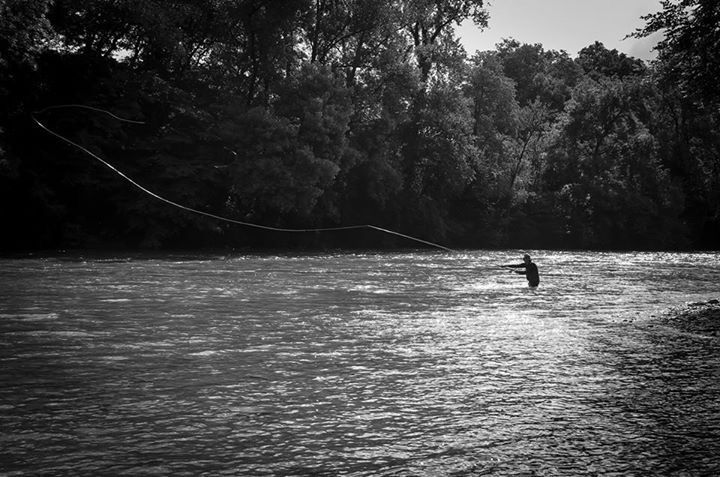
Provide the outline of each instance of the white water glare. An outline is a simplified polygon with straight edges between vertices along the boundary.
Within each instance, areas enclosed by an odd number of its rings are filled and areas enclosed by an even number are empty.
[[[528,288],[524,277],[497,266],[522,261],[519,251],[462,253],[426,252],[411,253],[205,256],[54,257],[0,260],[0,475],[316,475],[339,476],[538,475],[719,475],[720,469],[720,353],[717,338],[691,334],[660,325],[653,317],[673,305],[719,297],[720,254],[533,252],[542,279],[538,289]]]

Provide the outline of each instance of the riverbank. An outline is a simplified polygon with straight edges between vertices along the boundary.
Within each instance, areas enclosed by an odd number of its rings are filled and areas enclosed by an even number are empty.
[[[658,317],[662,324],[674,327],[683,331],[702,335],[720,337],[720,301],[715,298],[706,302],[698,302],[688,303],[682,306],[672,308]]]

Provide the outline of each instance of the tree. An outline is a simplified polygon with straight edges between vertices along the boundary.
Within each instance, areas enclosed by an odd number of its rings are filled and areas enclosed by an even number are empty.
[[[657,142],[640,118],[642,109],[646,107],[647,90],[639,80],[604,79],[598,82],[587,78],[575,88],[572,98],[560,120],[548,151],[548,167],[545,179],[550,193],[554,194],[556,213],[565,220],[565,229],[568,245],[595,248],[660,248],[681,245],[683,240],[677,234],[681,227],[678,218],[682,201],[679,190],[672,182],[667,170],[660,160]]]
[[[332,185],[346,155],[347,142],[346,135],[351,110],[348,92],[327,68],[309,63],[277,90],[279,96],[272,109],[254,108],[243,115],[227,139],[238,156],[233,167],[233,184],[231,193],[237,210],[243,217],[262,222],[279,224],[283,219],[291,221],[293,217],[302,218],[307,225],[320,198]],[[323,218],[316,215],[313,221],[319,221]]]
[[[660,31],[664,36],[657,46],[658,56],[653,66],[661,100],[653,122],[657,135],[662,142],[663,159],[675,177],[682,183],[687,199],[683,216],[692,229],[696,247],[711,248],[716,247],[716,238],[720,231],[720,200],[718,196],[720,171],[720,136],[717,131],[720,120],[720,93],[717,88],[717,79],[720,74],[720,3],[707,0],[663,0],[661,12],[645,16],[646,26],[634,33],[635,37],[644,37]]]
[[[646,68],[642,60],[629,57],[615,49],[609,51],[600,41],[580,50],[576,61],[582,68],[585,74],[590,76],[594,79],[599,79],[603,77],[612,77],[623,78],[629,76],[639,76],[645,74]]]
[[[0,0],[0,39],[0,72],[6,72],[16,65],[28,65],[33,66],[37,56],[41,50],[44,42],[50,39],[52,30],[46,15],[52,0],[40,0],[29,2],[22,0]]]
[[[502,65],[497,55],[491,52],[477,53],[472,59],[468,75],[468,82],[464,93],[473,100],[473,113],[474,123],[473,132],[478,138],[481,143],[498,143],[498,134],[510,134],[514,129],[518,106],[515,100],[515,84],[511,79],[504,75]]]
[[[720,101],[720,92],[717,87],[717,79],[720,75],[720,3],[714,0],[662,0],[663,11],[643,17],[646,22],[645,27],[635,32],[635,37],[644,37],[656,32],[662,32],[664,37],[655,48],[659,51],[658,62],[662,75],[666,81],[677,84],[684,95],[699,99],[709,100],[716,104]]]
[[[477,151],[472,133],[473,124],[470,103],[452,84],[434,84],[430,91],[422,91],[415,100],[411,112],[410,121],[401,127],[402,153],[402,163],[406,197],[412,205],[407,210],[415,209],[416,220],[407,220],[408,226],[420,230],[429,230],[429,234],[438,239],[444,238],[448,228],[449,205],[474,180],[477,169]]]
[[[654,84],[655,95],[653,101],[651,113],[648,117],[648,126],[658,141],[661,160],[676,182],[681,184],[685,198],[684,210],[682,216],[691,232],[692,246],[696,248],[713,249],[716,245],[716,238],[720,232],[720,159],[720,114],[712,108],[707,107],[695,97],[688,97],[675,85],[662,80]]]
[[[506,39],[501,43],[497,45],[497,54],[503,66],[504,74],[516,83],[516,98],[521,106],[526,106],[536,100],[540,100],[556,112],[561,111],[565,103],[569,99],[571,90],[581,76],[579,69],[569,57],[566,52],[545,51],[541,44],[522,44],[512,39]]]
[[[538,100],[520,109],[517,120],[517,128],[515,134],[506,138],[506,149],[509,160],[509,170],[508,193],[513,194],[517,179],[522,175],[530,177],[542,171],[540,160],[543,151],[542,142],[550,126],[551,115],[549,109]]]
[[[715,6],[702,0],[682,0],[680,9],[655,17],[647,28],[676,21],[678,43],[671,35],[659,60],[648,71],[641,62],[596,43],[582,50],[576,61],[563,52],[508,40],[468,61],[454,28],[468,18],[483,28],[489,19],[483,0],[36,0],[0,0],[0,179],[0,200],[25,204],[31,214],[4,208],[2,222],[18,232],[10,241],[47,246],[106,244],[152,247],[219,245],[233,239],[246,244],[265,239],[263,234],[228,227],[151,199],[80,153],[33,128],[26,113],[60,103],[86,104],[146,122],[141,126],[122,125],[110,117],[53,109],[43,115],[52,127],[110,161],[154,192],[195,209],[267,225],[302,227],[372,223],[433,239],[467,245],[519,246],[524,238],[546,246],[620,247],[677,245],[684,220],[705,245],[720,223],[718,101],[683,74],[683,62],[712,69]],[[679,33],[685,26],[701,34],[695,44]]]
[[[421,73],[422,81],[427,81],[434,66],[441,61],[444,46],[450,43],[453,51],[458,49],[458,44],[454,42],[452,25],[458,25],[464,20],[471,18],[477,26],[483,27],[487,26],[488,16],[487,11],[483,9],[484,5],[483,0],[412,0],[414,1],[401,2],[404,20],[404,26],[411,39],[418,67]]]
[[[110,56],[121,48],[128,46],[129,36],[137,19],[134,10],[139,14],[151,10],[150,6],[140,9],[141,5],[134,0],[126,2],[118,2],[110,0],[90,0],[81,2],[76,0],[56,0],[51,10],[50,17],[56,30],[62,35],[63,39],[62,45],[68,49],[86,54],[93,54],[101,56]]]
[[[246,107],[268,106],[273,92],[273,88],[299,69],[304,55],[300,40],[302,22],[308,14],[311,2],[304,0],[296,0],[280,2],[271,0],[244,0],[228,3],[222,14],[225,18],[224,23],[215,27],[224,32],[219,38],[212,42],[207,59],[201,65],[206,74],[202,81],[208,83],[217,91],[226,94],[238,95],[244,99]]]
[[[353,88],[354,114],[351,121],[348,137],[350,146],[357,154],[355,162],[341,170],[336,184],[345,184],[342,202],[342,217],[353,223],[376,223],[392,228],[405,212],[401,198],[406,184],[403,167],[404,161],[403,151],[407,129],[412,121],[415,102],[423,88],[417,67],[407,61],[402,49],[393,48],[395,42],[402,43],[404,39],[395,36],[387,46],[379,50],[370,67],[363,70]]]
[[[35,230],[28,216],[35,212],[39,215],[48,192],[36,187],[24,172],[23,139],[28,128],[27,112],[33,108],[38,80],[37,62],[45,45],[52,41],[54,33],[47,17],[50,0],[27,1],[23,0],[0,0],[0,106],[0,171],[0,201],[3,205],[0,209],[0,218],[5,230],[12,230],[16,224],[24,223],[26,231]],[[0,239],[0,243],[23,244],[23,239],[6,232]],[[15,206],[19,201],[26,198],[30,213]],[[37,236],[44,235],[39,230]]]
[[[53,31],[47,18],[47,14],[50,4],[50,0],[41,0],[30,2],[19,0],[0,0],[0,59],[0,101],[4,105],[0,110],[0,160],[3,154],[2,132],[12,117],[24,108],[28,83],[37,65],[37,59],[44,45],[52,39]]]
[[[547,133],[554,115],[550,107],[539,98],[521,107],[515,97],[515,82],[504,75],[501,55],[497,52],[485,52],[473,58],[468,93],[474,99],[476,140],[480,150],[480,175],[467,194],[467,202],[474,203],[476,219],[485,223],[484,228],[492,231],[493,243],[506,243],[511,236],[510,231],[518,228],[512,221],[539,186],[543,167],[543,157]]]
[[[483,189],[482,195],[487,195],[497,201],[506,192],[501,184],[507,176],[501,172],[506,161],[505,139],[516,134],[518,116],[520,108],[515,98],[515,83],[503,74],[502,66],[495,52],[484,52],[476,55],[471,62],[465,94],[472,101],[473,129],[474,140],[478,150],[479,174],[473,187]]]

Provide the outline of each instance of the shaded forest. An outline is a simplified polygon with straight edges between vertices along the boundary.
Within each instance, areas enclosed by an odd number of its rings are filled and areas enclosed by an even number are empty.
[[[480,28],[491,22],[482,0],[0,0],[0,241],[3,250],[70,248],[241,248],[396,247],[414,244],[373,231],[288,234],[256,230],[189,213],[149,197],[83,152],[46,133],[32,121],[32,112],[50,127],[102,157],[147,188],[171,200],[202,211],[274,227],[306,228],[372,224],[457,248],[717,249],[720,229],[720,91],[715,86],[720,73],[720,3],[706,0],[664,0],[662,12],[645,17],[646,27],[635,36],[664,32],[657,60],[648,64],[594,42],[575,55],[507,39],[493,50],[468,54],[459,42],[454,28],[469,18]],[[86,109],[45,109],[65,103],[104,109],[145,124],[128,124]]]

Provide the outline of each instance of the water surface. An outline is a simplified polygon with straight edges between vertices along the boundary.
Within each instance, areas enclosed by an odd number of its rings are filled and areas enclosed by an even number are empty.
[[[720,340],[656,325],[651,316],[683,302],[719,298],[720,254],[535,252],[541,275],[540,288],[529,289],[523,277],[498,268],[496,264],[521,262],[519,252],[472,252],[462,253],[418,253],[133,257],[50,257],[0,261],[0,472],[9,475],[347,475],[351,476],[534,475],[720,475]]]

